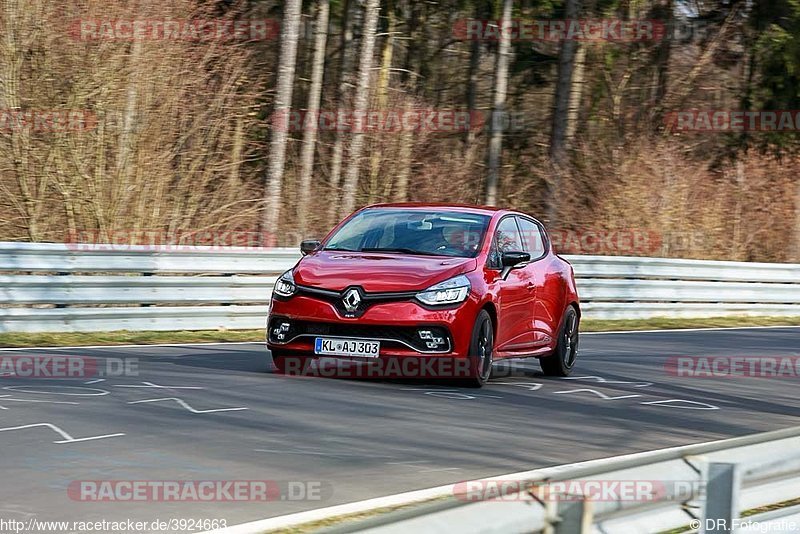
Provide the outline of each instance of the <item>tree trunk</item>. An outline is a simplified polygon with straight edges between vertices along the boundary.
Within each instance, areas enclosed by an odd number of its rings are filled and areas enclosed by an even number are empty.
[[[654,103],[658,105],[667,93],[669,78],[669,66],[671,55],[671,49],[672,39],[665,36],[660,44],[657,54],[657,79]],[[668,28],[672,28],[674,19],[673,16],[673,9],[672,0],[668,0],[666,12],[667,15],[665,25]]]
[[[469,152],[475,140],[476,134],[472,120],[477,107],[478,76],[478,72],[481,56],[481,42],[477,39],[473,39],[470,45],[470,53],[468,81],[467,96],[467,106],[470,118],[470,124],[465,137],[465,150]]]
[[[575,58],[577,50],[577,40],[562,40],[558,57],[558,66],[553,109],[549,156],[551,164],[547,209],[547,220],[550,225],[557,225],[558,213],[558,194],[560,190],[566,159],[569,123],[569,111],[573,88],[572,83],[575,65]],[[565,0],[565,19],[574,20],[578,18],[579,6],[579,0]]]
[[[581,105],[585,79],[585,64],[587,47],[579,45],[578,49],[575,56],[575,65],[572,79],[568,112],[567,117],[567,126],[565,134],[566,139],[570,144],[574,139],[577,129],[580,116]]]
[[[398,172],[396,180],[396,185],[394,199],[398,202],[404,202],[408,200],[408,187],[411,171],[411,161],[414,139],[412,132],[408,131],[403,131],[401,135],[398,159]]]
[[[414,88],[415,92],[419,90],[422,84],[421,68],[422,59],[426,53],[425,46],[422,36],[422,28],[426,22],[425,3],[413,0],[408,0],[406,5],[410,15],[407,25],[409,29],[409,34],[408,41],[406,45],[406,52],[402,71],[401,82],[405,85]]]
[[[561,43],[558,60],[558,71],[555,92],[550,147],[550,157],[552,162],[559,167],[564,164],[566,157],[568,120],[573,77],[577,47],[577,41],[564,39]],[[579,0],[566,0],[566,6],[565,18],[569,20],[578,19]],[[556,189],[559,184],[555,184]]]
[[[339,67],[336,99],[339,113],[345,110],[345,95],[350,84],[350,72],[352,68],[353,48],[353,18],[349,12],[353,4],[351,0],[345,0],[343,5],[342,22],[342,32],[340,40]],[[338,200],[340,195],[338,190],[341,179],[345,134],[337,129],[334,132],[334,142],[331,154],[331,165],[330,176],[331,198],[328,209],[328,225],[333,224],[338,216]]]
[[[507,93],[510,47],[510,31],[502,31],[499,46],[495,73],[492,115],[490,119],[490,136],[488,154],[488,169],[486,191],[486,204],[491,205],[496,204],[501,160],[503,132],[503,125],[505,121],[505,108]],[[504,29],[510,27],[511,21],[512,0],[504,0],[501,24]]]
[[[650,126],[657,129],[661,126],[664,109],[662,105],[663,100],[667,93],[669,81],[669,68],[672,44],[672,39],[666,35],[657,46],[654,57],[655,69],[655,83],[651,95],[649,115]],[[657,6],[653,11],[653,19],[662,20],[665,27],[670,31],[674,28],[674,11],[673,0],[667,0],[662,4]]]
[[[381,64],[377,92],[377,102],[378,110],[382,111],[387,111],[388,97],[388,92],[393,56],[395,27],[396,25],[393,3],[389,0],[387,3],[387,32],[381,55]],[[381,157],[381,151],[377,150],[373,150],[370,156],[370,181],[369,202],[372,203],[379,194],[379,177]]]
[[[307,112],[310,117],[315,120],[320,108],[320,100],[324,71],[329,11],[329,0],[318,0],[315,34],[314,53],[312,67],[311,84],[308,97]],[[313,167],[317,135],[317,130],[314,126],[305,130],[301,158],[301,165],[299,185],[298,220],[298,226],[301,234],[305,234],[307,227],[308,214],[310,210],[311,186]]]
[[[98,213],[101,219],[107,219],[112,222],[118,219],[116,211],[126,208],[131,202],[131,198],[136,189],[130,182],[135,162],[135,137],[137,116],[138,112],[139,84],[142,79],[140,73],[140,63],[142,52],[142,39],[135,39],[131,47],[131,53],[128,61],[126,102],[122,125],[123,129],[119,139],[116,167],[116,186],[118,193],[113,195],[114,200],[107,216],[99,209]],[[107,226],[108,221],[103,220],[102,225]]]
[[[367,111],[370,85],[370,73],[372,64],[376,30],[380,6],[379,0],[367,0],[365,10],[365,18],[359,67],[358,82],[354,103],[354,112],[356,117],[361,116]],[[343,189],[343,195],[340,214],[344,215],[349,214],[355,206],[362,151],[365,138],[363,129],[356,125],[351,141],[348,166]]]
[[[266,184],[265,207],[262,222],[261,234],[276,235],[282,200],[282,190],[286,148],[288,137],[288,121],[291,108],[293,87],[302,4],[302,0],[286,0],[283,24],[281,49],[277,80],[277,88],[273,116],[277,118],[273,127]]]

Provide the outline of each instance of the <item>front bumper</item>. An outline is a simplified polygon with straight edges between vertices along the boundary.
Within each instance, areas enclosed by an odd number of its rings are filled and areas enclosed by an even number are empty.
[[[272,299],[267,327],[267,345],[270,350],[299,355],[314,356],[314,342],[317,337],[334,337],[381,341],[380,356],[446,357],[467,358],[473,324],[478,312],[476,302],[470,297],[457,308],[441,309],[426,308],[414,301],[396,301],[373,304],[357,318],[344,318],[332,302],[301,294],[285,300]],[[429,346],[431,342],[427,335],[421,336],[420,331],[430,332],[433,338],[438,338],[445,342]]]

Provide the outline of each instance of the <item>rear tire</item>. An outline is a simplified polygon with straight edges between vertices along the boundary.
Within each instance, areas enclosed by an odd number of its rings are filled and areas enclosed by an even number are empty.
[[[573,370],[577,355],[579,339],[579,318],[576,310],[573,306],[569,306],[565,312],[562,326],[560,330],[556,347],[552,355],[540,359],[540,366],[545,375],[549,376],[564,377],[569,376]]]
[[[469,352],[469,361],[470,377],[464,381],[464,385],[468,387],[480,388],[487,382],[491,375],[493,356],[494,337],[493,324],[489,313],[485,310],[481,310],[476,319],[473,329]]]
[[[294,376],[298,375],[303,376],[311,363],[311,358],[304,356],[300,356],[290,353],[283,353],[272,351],[273,370],[273,374],[281,374]]]

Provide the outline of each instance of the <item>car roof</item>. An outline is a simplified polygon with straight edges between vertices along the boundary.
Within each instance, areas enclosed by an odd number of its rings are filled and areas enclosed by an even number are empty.
[[[383,203],[366,206],[362,209],[385,208],[422,209],[435,209],[445,211],[462,212],[483,214],[491,216],[497,213],[504,212],[512,212],[506,209],[492,206],[481,206],[465,204],[449,203],[433,203],[411,202],[405,203]]]

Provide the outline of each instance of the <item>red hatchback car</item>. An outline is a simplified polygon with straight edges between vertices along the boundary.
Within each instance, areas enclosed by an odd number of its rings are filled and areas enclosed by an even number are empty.
[[[304,371],[312,358],[328,357],[371,361],[412,358],[462,364],[451,368],[464,370],[461,382],[479,387],[489,379],[494,361],[510,358],[537,357],[546,375],[567,376],[575,365],[579,336],[580,307],[571,264],[555,254],[544,226],[535,219],[522,213],[497,208],[431,204],[386,204],[364,207],[340,223],[323,241],[304,241],[300,248],[305,256],[276,282],[267,325],[267,344],[278,372],[287,372],[291,361]]]

